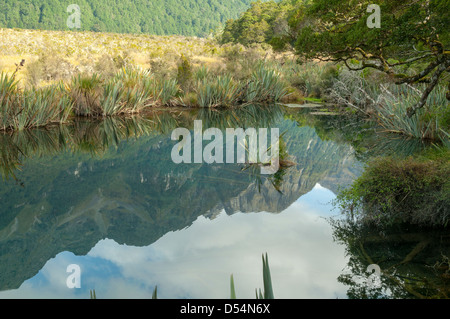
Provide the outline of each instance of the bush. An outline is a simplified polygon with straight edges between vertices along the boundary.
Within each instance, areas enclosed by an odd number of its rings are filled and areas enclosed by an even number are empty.
[[[180,63],[177,70],[177,79],[178,83],[183,91],[187,92],[190,90],[192,82],[193,73],[191,63],[186,56],[182,54],[180,59]]]
[[[70,79],[75,73],[75,69],[73,65],[66,59],[53,54],[50,51],[48,54],[42,55],[35,61],[27,65],[26,69],[27,77],[27,84],[30,86],[39,86],[40,82],[43,81],[51,82],[52,81],[62,81]]]
[[[348,189],[340,193],[337,200],[344,212],[350,215],[359,217],[363,222],[386,225],[398,223],[406,223],[431,226],[446,226],[450,219],[450,181],[448,177],[450,173],[450,152],[447,148],[438,158],[432,160],[426,159],[415,159],[411,157],[401,160],[391,157],[377,159],[370,162],[362,176]]]

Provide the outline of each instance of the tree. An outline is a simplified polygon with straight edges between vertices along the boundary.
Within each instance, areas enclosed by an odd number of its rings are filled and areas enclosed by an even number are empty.
[[[90,30],[107,32],[132,33],[152,32],[162,35],[169,35],[173,34],[194,36],[207,36],[211,30],[219,27],[222,22],[230,18],[237,17],[239,13],[247,9],[252,0],[235,0],[231,1],[219,0],[167,0],[163,1],[133,0],[79,0],[75,3],[81,8],[81,30]],[[74,2],[70,0],[0,0],[0,27],[53,30],[67,30],[66,22],[68,15],[66,8]]]
[[[222,35],[221,42],[226,43],[231,42],[240,43],[244,45],[249,45],[253,43],[261,43],[268,42],[274,37],[275,26],[275,22],[280,14],[283,12],[282,7],[276,1],[270,1],[264,2],[260,0],[251,3],[251,7],[241,15],[239,19],[227,21]]]
[[[290,24],[291,28],[295,26],[299,30],[296,37],[295,48],[298,55],[305,59],[319,59],[325,61],[343,62],[350,70],[360,70],[368,68],[374,68],[387,74],[397,84],[405,84],[426,83],[426,87],[419,102],[408,110],[408,116],[414,115],[416,111],[425,105],[429,95],[440,81],[444,81],[450,68],[449,34],[448,27],[450,23],[449,18],[450,0],[407,0],[403,1],[389,0],[314,0],[305,4],[291,19]],[[372,18],[378,18],[382,21],[379,27],[373,25]],[[378,9],[380,15],[376,17]]]

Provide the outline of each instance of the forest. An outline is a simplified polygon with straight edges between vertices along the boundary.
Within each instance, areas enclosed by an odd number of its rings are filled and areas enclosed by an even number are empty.
[[[119,1],[111,0],[81,0],[76,2],[80,10],[81,31],[87,31],[126,33],[142,33],[160,35],[206,36],[213,30],[217,29],[229,19],[237,17],[239,13],[247,9],[252,0],[149,0],[123,0]],[[0,0],[0,27],[28,29],[55,30],[68,30],[67,21],[70,15],[76,13],[72,10],[68,10],[69,6],[75,2],[71,0]]]

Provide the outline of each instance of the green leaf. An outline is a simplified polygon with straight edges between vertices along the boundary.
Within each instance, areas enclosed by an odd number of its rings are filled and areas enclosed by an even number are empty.
[[[267,299],[274,299],[274,296],[270,271],[267,252],[265,257],[264,259],[264,255],[262,256],[263,266],[263,271],[264,291],[264,298]]]
[[[157,296],[157,286],[155,286],[152,296],[152,299],[158,299]]]
[[[233,274],[232,274],[230,278],[230,289],[231,293],[230,295],[230,299],[237,299],[236,296],[234,281]]]

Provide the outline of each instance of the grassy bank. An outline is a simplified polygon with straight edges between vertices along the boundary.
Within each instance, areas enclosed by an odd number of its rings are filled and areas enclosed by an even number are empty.
[[[248,48],[238,45],[219,45],[212,40],[182,37],[160,37],[141,35],[129,35],[83,32],[61,32],[0,29],[1,42],[11,44],[0,46],[0,67],[2,71],[0,79],[0,130],[21,130],[26,128],[43,126],[53,123],[63,123],[75,116],[99,117],[146,112],[147,108],[176,106],[209,108],[234,106],[257,103],[272,103],[280,101],[293,92],[282,63],[287,57],[275,54],[262,45]]]
[[[338,106],[342,112],[354,112],[377,123],[384,131],[421,140],[449,143],[450,117],[445,82],[436,88],[430,96],[426,107],[421,109],[411,118],[406,117],[406,110],[419,100],[423,85],[396,85],[381,72],[368,70],[354,72],[341,65],[311,61],[299,65],[294,54],[274,52],[268,44],[256,44],[245,46],[238,44],[220,44],[213,39],[202,39],[193,37],[140,35],[84,32],[67,32],[11,29],[0,29],[0,69],[2,73],[0,92],[2,116],[0,130],[19,129],[66,121],[73,116],[108,116],[126,113],[139,113],[156,106],[176,106],[209,108],[220,107],[232,107],[249,103],[299,103],[308,98]],[[24,65],[17,70],[20,61],[24,61]]]
[[[278,72],[261,63],[255,69],[248,79],[239,80],[228,74],[221,76],[210,75],[210,71],[206,67],[193,75],[186,65],[180,66],[176,78],[169,78],[159,77],[151,72],[133,67],[127,66],[108,79],[98,74],[74,76],[68,84],[62,82],[43,87],[37,87],[21,89],[16,78],[5,73],[0,73],[0,98],[1,130],[21,130],[27,128],[43,126],[53,123],[62,123],[67,121],[70,116],[102,117],[123,114],[143,113],[147,108],[157,106],[161,107],[180,106],[209,108],[222,107],[233,107],[239,105],[259,103],[274,103],[280,101],[287,92],[286,86],[283,82]]]

